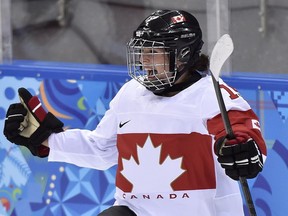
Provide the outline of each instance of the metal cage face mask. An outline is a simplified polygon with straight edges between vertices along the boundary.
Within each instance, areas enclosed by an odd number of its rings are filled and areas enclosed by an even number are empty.
[[[175,67],[176,63],[175,61],[176,51],[169,51],[168,52],[169,48],[165,46],[163,42],[151,41],[142,39],[132,38],[127,45],[127,63],[129,76],[131,77],[147,88],[149,90],[156,93],[162,91],[167,88],[172,86],[175,81],[177,68]]]

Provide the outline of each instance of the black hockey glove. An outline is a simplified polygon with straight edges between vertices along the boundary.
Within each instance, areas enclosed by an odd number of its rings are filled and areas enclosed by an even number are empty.
[[[37,96],[32,96],[29,91],[24,88],[20,88],[18,91],[20,98],[21,103],[11,104],[7,111],[6,116],[4,127],[4,135],[10,142],[27,147],[34,156],[43,157],[47,157],[49,153],[49,148],[41,144],[53,133],[57,133],[63,131],[63,123],[50,112],[47,113],[42,106]]]
[[[258,146],[256,142],[251,138],[247,134],[239,132],[235,132],[235,139],[227,140],[226,137],[219,138],[215,143],[215,150],[218,157],[218,161],[221,165],[221,167],[225,169],[225,173],[231,178],[235,180],[239,180],[239,177],[245,177],[249,179],[257,176],[259,172],[261,172],[263,168],[263,160],[262,155]]]

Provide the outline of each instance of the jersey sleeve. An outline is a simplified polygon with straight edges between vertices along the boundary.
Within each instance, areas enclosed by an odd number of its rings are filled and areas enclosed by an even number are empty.
[[[73,129],[69,129],[64,131],[64,132],[52,134],[48,139],[50,150],[48,161],[54,161],[70,163],[78,166],[103,170],[107,169],[116,164],[118,159],[118,152],[116,143],[117,133],[117,117],[116,112],[119,100],[123,91],[124,85],[109,104],[109,108],[100,122],[97,126],[95,130]]]
[[[242,111],[232,110],[228,111],[228,114],[231,125],[234,132],[242,132],[247,134],[256,142],[260,149],[261,153],[265,156],[267,155],[267,151],[264,139],[263,140],[262,134],[260,128],[260,124],[256,115],[252,110],[253,109],[250,109],[246,111]],[[219,114],[207,121],[207,126],[209,133],[214,135],[216,140],[221,137],[226,135],[226,134],[221,114]]]
[[[267,151],[264,139],[263,139],[258,118],[247,102],[237,91],[237,90],[232,88],[221,80],[220,81],[220,85],[223,98],[232,128],[233,132],[243,132],[247,134],[252,138],[253,138],[258,145],[262,153],[265,157],[267,155]],[[214,89],[210,89],[204,94],[209,96],[205,101],[211,105],[203,106],[207,113],[207,129],[210,134],[214,135],[215,140],[221,137],[226,135],[225,129],[219,107],[218,103]]]

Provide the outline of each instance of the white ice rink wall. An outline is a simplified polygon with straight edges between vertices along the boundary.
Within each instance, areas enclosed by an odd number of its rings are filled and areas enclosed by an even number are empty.
[[[106,171],[100,171],[77,167],[73,165],[61,163],[47,163],[47,159],[35,158],[25,149],[9,143],[1,132],[0,137],[0,215],[12,215],[16,216],[29,215],[37,216],[48,215],[93,215],[113,204],[115,166]],[[128,78],[125,66],[113,65],[102,65],[28,61],[15,61],[11,65],[0,65],[0,130],[3,131],[6,110],[11,103],[18,102],[17,89],[22,86],[28,88],[32,93],[38,95],[46,109],[51,111],[70,128],[81,128],[94,129],[108,108],[108,103]],[[248,101],[260,119],[261,126],[268,149],[268,156],[262,173],[255,179],[249,181],[253,199],[259,216],[275,215],[280,216],[286,216],[288,212],[288,183],[288,78],[283,75],[233,72],[233,76],[223,77],[225,81],[237,89]]]

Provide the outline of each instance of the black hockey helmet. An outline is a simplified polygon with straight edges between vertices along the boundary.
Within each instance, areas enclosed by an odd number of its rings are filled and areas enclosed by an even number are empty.
[[[133,37],[127,45],[127,56],[129,75],[145,86],[145,87],[153,92],[158,93],[172,86],[177,79],[190,67],[198,60],[203,43],[202,38],[202,32],[199,24],[196,18],[191,14],[182,10],[158,10],[146,18],[139,26],[134,33]],[[141,60],[141,55],[143,55],[143,48],[149,48],[152,49],[151,53],[153,54],[155,48],[163,48],[163,53],[169,57],[169,61],[163,63],[170,69],[162,72],[156,70],[155,67],[149,73],[150,78],[153,74],[156,77],[152,81],[147,78],[148,74],[145,70],[145,66],[151,68],[151,65],[145,65]],[[159,73],[166,73],[166,76],[159,77]]]

